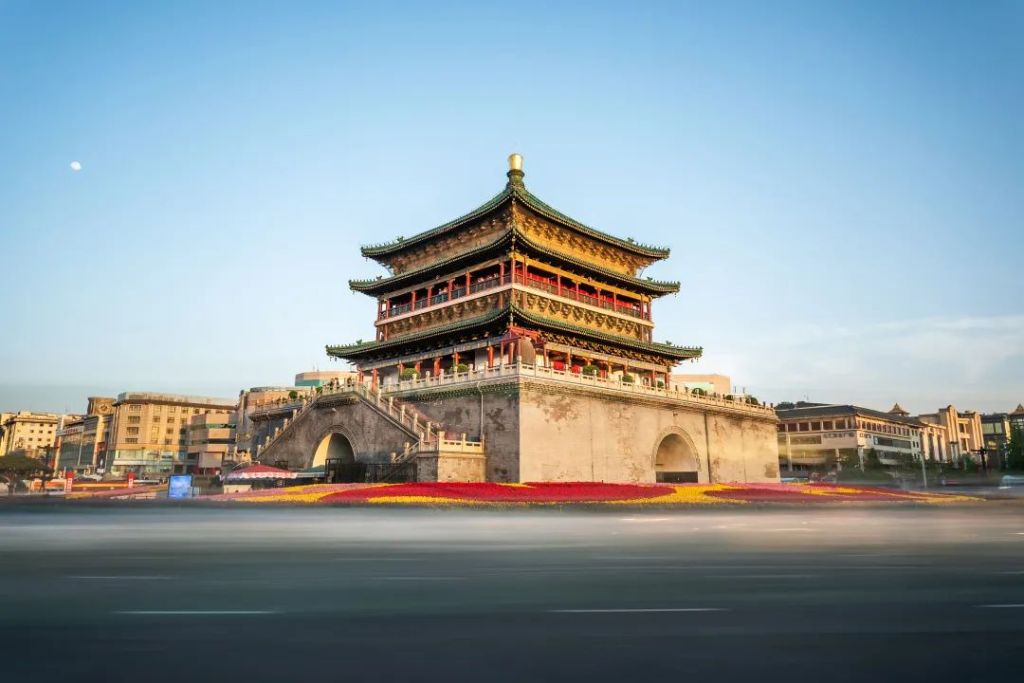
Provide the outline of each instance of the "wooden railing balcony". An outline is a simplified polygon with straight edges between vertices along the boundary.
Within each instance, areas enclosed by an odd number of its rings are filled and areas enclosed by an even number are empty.
[[[452,288],[451,292],[444,292],[428,298],[419,299],[414,304],[410,303],[393,305],[378,314],[378,320],[383,320],[444,303],[470,295],[514,283],[592,306],[641,319],[650,320],[650,313],[642,312],[639,304],[630,304],[590,295],[571,287],[560,287],[546,280],[530,276],[524,277],[520,272],[514,275],[508,274],[502,277],[497,276],[472,283],[468,289],[464,285]]]

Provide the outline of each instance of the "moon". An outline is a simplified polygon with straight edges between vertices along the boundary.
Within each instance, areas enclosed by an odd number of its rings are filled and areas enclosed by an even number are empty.
[[[70,162],[70,166],[71,170],[75,172],[78,172],[82,170],[82,165],[78,160]]]

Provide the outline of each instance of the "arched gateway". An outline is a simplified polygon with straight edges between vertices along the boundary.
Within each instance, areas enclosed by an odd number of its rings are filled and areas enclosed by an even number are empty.
[[[332,431],[323,436],[316,447],[311,464],[312,468],[323,468],[327,481],[341,482],[348,481],[361,481],[363,477],[363,469],[356,463],[354,450],[350,441],[343,433]]]
[[[655,455],[655,473],[657,482],[676,483],[699,482],[699,459],[695,449],[687,436],[676,432],[670,432],[662,438],[657,447]]]

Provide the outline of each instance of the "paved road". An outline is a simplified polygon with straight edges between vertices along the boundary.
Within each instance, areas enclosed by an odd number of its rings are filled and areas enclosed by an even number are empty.
[[[0,516],[0,681],[150,681],[657,680],[913,681],[1024,680],[1024,511],[1021,507],[809,510],[702,510],[677,512],[455,511],[336,509],[220,509],[4,507]]]

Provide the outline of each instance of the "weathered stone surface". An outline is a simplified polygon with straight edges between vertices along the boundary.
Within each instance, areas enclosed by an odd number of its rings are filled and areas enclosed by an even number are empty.
[[[752,414],[751,409],[705,404],[664,394],[629,394],[588,386],[520,375],[473,382],[393,392],[394,397],[428,418],[451,439],[484,440],[485,461],[457,453],[420,457],[417,464],[420,480],[517,482],[522,481],[598,481],[624,483],[655,483],[658,470],[687,474],[702,482],[761,482],[778,480],[776,421],[771,411]],[[311,467],[318,445],[332,434],[341,434],[350,442],[356,462],[388,462],[391,453],[400,453],[412,439],[409,433],[360,400],[340,401],[302,413],[261,458],[268,462],[286,459],[292,467]],[[272,431],[275,424],[267,422],[262,429]]]
[[[369,406],[353,397],[348,401],[327,402],[322,406],[318,404],[295,419],[290,428],[274,441],[269,449],[260,455],[260,461],[271,463],[285,460],[292,469],[300,469],[312,466],[315,453],[319,445],[333,434],[339,434],[348,439],[357,462],[376,463],[388,462],[392,453],[401,453],[406,444],[416,441],[407,431]],[[261,434],[274,429],[270,422],[260,426]]]

